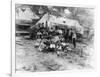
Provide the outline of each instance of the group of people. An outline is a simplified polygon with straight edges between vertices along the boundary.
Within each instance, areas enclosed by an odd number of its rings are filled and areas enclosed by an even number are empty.
[[[76,46],[76,44],[77,36],[75,30],[71,29],[67,29],[65,32],[64,36],[65,40],[65,41],[73,43],[75,49]]]
[[[56,26],[50,27],[44,26],[44,24],[42,23],[37,25],[35,25],[37,26],[33,28],[30,33],[30,38],[34,40],[39,39],[43,40],[42,39],[50,40],[43,43],[46,45],[49,45],[50,47],[50,43],[53,42],[58,43],[59,42],[72,43],[74,47],[75,48],[76,48],[76,44],[77,36],[75,30],[67,28],[60,28],[60,26]]]

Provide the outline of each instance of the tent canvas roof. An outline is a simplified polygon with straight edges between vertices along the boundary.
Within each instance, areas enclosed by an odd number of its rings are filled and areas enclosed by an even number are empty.
[[[34,12],[33,13],[29,7],[22,7],[24,8],[20,7],[16,9],[16,21],[20,22],[21,21],[32,22],[32,19],[39,19],[39,15],[38,17]],[[24,10],[23,11],[23,9],[24,9]]]
[[[70,19],[62,17],[57,17],[53,15],[51,15],[47,13],[45,14],[44,15],[36,24],[40,23],[44,23],[45,26],[46,21],[48,21],[48,25],[49,27],[53,25],[51,24],[60,24],[65,25],[69,27],[74,27],[79,31],[80,29],[81,33],[83,31],[83,27],[81,26],[77,20]]]

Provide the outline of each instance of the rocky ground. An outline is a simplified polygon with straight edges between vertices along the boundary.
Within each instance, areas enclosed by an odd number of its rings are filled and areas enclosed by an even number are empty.
[[[84,54],[86,56],[84,57],[83,55],[83,57],[79,55],[74,53],[66,54],[62,56],[57,56],[57,54],[55,53],[44,53],[39,51],[35,48],[34,47],[34,42],[35,41],[26,39],[23,37],[16,37],[16,71],[26,71],[35,72],[40,71],[38,72],[43,71],[59,71],[63,70],[78,69],[84,69],[89,68],[91,67],[88,61],[88,57],[89,55],[88,53]],[[75,48],[83,48],[84,46],[84,51],[86,52],[88,51],[86,45],[77,43],[77,47]]]

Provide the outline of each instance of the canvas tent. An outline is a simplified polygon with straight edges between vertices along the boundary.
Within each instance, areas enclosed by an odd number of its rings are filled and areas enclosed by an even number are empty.
[[[76,30],[82,34],[83,34],[84,28],[81,26],[77,20],[70,19],[62,17],[57,17],[53,15],[51,15],[47,13],[36,23],[36,25],[40,23],[44,23],[45,26],[46,22],[46,20],[49,27],[53,26],[53,24],[60,24],[65,25],[69,27],[73,27],[77,29]]]
[[[32,19],[39,19],[39,15],[38,17],[34,12],[32,12],[29,6],[19,6],[21,7],[16,7],[16,23],[20,23],[21,21],[32,22]]]

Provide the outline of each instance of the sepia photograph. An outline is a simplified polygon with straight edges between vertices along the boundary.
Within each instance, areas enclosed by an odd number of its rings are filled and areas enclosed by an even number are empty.
[[[16,5],[15,3],[15,71],[18,72],[22,71],[27,72],[41,72],[60,71],[65,71],[77,69],[78,70],[88,69],[92,69],[94,68],[93,63],[93,59],[92,59],[94,51],[94,8],[83,7],[65,6],[57,6],[45,5],[25,4],[21,4],[17,3]]]

